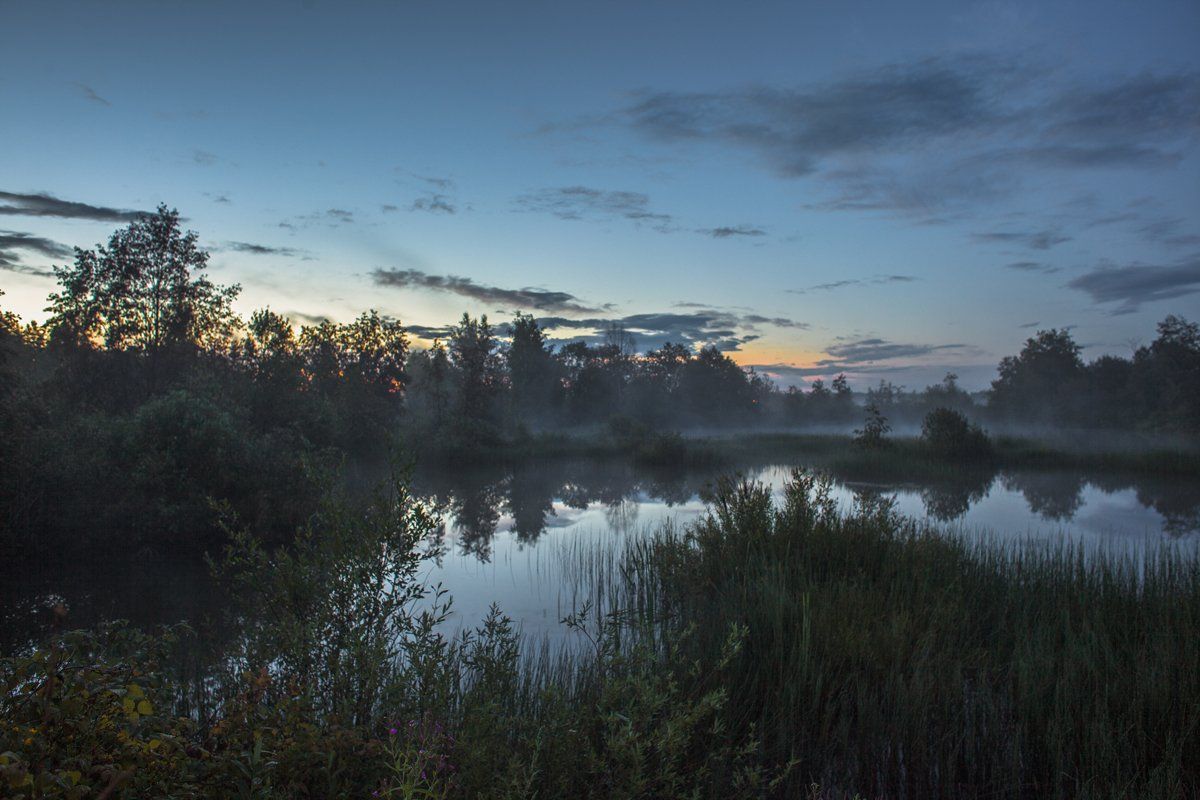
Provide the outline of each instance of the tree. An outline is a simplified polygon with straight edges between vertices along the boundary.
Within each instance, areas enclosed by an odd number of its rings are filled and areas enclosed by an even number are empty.
[[[1176,315],[1170,315],[1157,325],[1158,337],[1147,347],[1140,348],[1134,355],[1134,380],[1142,397],[1143,410],[1150,424],[1157,428],[1200,431],[1200,326]]]
[[[452,329],[450,336],[449,355],[460,377],[459,396],[462,430],[468,440],[477,441],[495,435],[495,401],[500,385],[501,370],[497,353],[498,343],[485,315],[476,320],[464,313],[460,323]]]
[[[355,321],[343,326],[340,332],[345,362],[342,366],[343,377],[355,378],[363,385],[372,387],[382,395],[399,395],[403,390],[405,378],[404,368],[408,350],[408,341],[404,329],[398,320],[381,317],[375,310],[361,314]]]
[[[109,350],[130,351],[148,356],[153,369],[164,351],[211,348],[226,341],[237,324],[230,305],[241,289],[236,285],[226,287],[214,285],[203,273],[210,255],[198,247],[196,232],[181,230],[179,212],[161,204],[155,214],[142,216],[111,235],[107,245],[94,250],[75,249],[75,265],[53,267],[61,290],[50,296],[51,329],[55,340],[84,346],[99,341]]]
[[[992,384],[991,405],[1003,414],[1028,420],[1037,419],[1064,419],[1072,409],[1072,404],[1084,378],[1084,366],[1080,356],[1081,348],[1076,344],[1067,330],[1050,329],[1042,331],[1027,340],[1019,355],[1005,357],[998,366],[999,376]]]
[[[559,385],[558,369],[550,348],[546,344],[544,333],[532,316],[518,312],[513,319],[511,343],[507,351],[507,362],[512,395],[513,418],[521,423],[546,416],[553,404]]]
[[[866,413],[863,428],[854,430],[854,443],[861,448],[870,449],[881,449],[888,446],[889,443],[885,435],[892,430],[889,423],[878,407],[872,403],[867,405],[865,409]]]

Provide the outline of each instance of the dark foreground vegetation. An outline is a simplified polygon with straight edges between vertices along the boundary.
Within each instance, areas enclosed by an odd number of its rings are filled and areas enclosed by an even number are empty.
[[[798,472],[777,506],[763,487],[728,480],[716,487],[707,517],[685,532],[669,528],[624,548],[571,554],[580,603],[570,618],[574,645],[560,650],[523,641],[497,609],[475,631],[448,638],[442,625],[450,600],[419,584],[420,549],[439,523],[402,480],[364,511],[336,497],[325,500],[288,549],[270,551],[236,526],[217,571],[237,601],[214,652],[193,646],[205,634],[176,629],[149,636],[117,626],[56,636],[30,652],[0,662],[0,792],[11,797],[254,797],[551,798],[798,797],[1181,798],[1200,791],[1200,560],[1167,547],[1136,559],[1031,544],[1001,548],[949,539],[895,516],[886,501],[864,501],[852,513],[838,514],[823,480]]]
[[[682,434],[795,430],[816,425],[848,431],[868,414],[866,461],[895,462],[914,448],[884,448],[886,429],[936,424],[921,446],[919,462],[987,461],[998,453],[977,425],[1094,428],[1170,437],[1181,443],[1200,432],[1200,327],[1174,315],[1162,320],[1156,338],[1127,359],[1107,356],[1085,364],[1068,331],[1041,331],[1001,365],[987,396],[967,394],[950,374],[943,383],[913,393],[885,383],[859,396],[843,376],[782,391],[763,375],[742,368],[717,348],[671,344],[639,354],[632,332],[615,329],[556,347],[531,315],[494,327],[483,317],[421,334],[440,337],[428,349],[414,350],[402,323],[371,311],[348,323],[318,322],[300,327],[268,308],[241,319],[231,309],[239,288],[214,285],[204,273],[209,258],[194,233],[182,231],[178,213],[163,207],[115,232],[105,246],[76,252],[74,263],[55,268],[59,290],[50,296],[45,323],[26,322],[0,311],[0,549],[10,556],[82,553],[113,548],[205,551],[226,541],[218,519],[231,509],[264,540],[286,540],[311,512],[328,475],[346,459],[388,456],[399,443],[426,461],[472,462],[591,452],[624,453],[648,465],[714,461],[748,444],[697,444]],[[756,447],[787,446],[788,439],[758,439]],[[1158,455],[1142,456],[1145,465],[1166,463]]]

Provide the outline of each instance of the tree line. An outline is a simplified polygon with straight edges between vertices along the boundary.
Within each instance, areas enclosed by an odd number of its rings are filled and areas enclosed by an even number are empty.
[[[340,454],[384,454],[401,438],[411,449],[468,452],[503,448],[544,430],[609,431],[633,438],[657,431],[835,425],[847,429],[862,419],[862,405],[872,405],[894,422],[918,421],[932,409],[949,408],[976,420],[1196,433],[1200,431],[1200,332],[1196,324],[1172,315],[1159,323],[1157,338],[1128,357],[1104,356],[1086,364],[1068,330],[1041,331],[999,364],[998,377],[982,399],[959,388],[956,377],[915,392],[885,382],[863,394],[852,391],[845,376],[784,389],[715,348],[670,344],[639,354],[632,334],[614,325],[595,343],[552,344],[534,316],[518,313],[501,327],[467,314],[428,349],[414,349],[402,323],[370,310],[347,324],[325,321],[301,326],[267,308],[240,319],[231,308],[241,287],[215,285],[205,273],[209,257],[175,210],[160,206],[156,213],[136,219],[94,250],[77,249],[73,263],[53,268],[59,288],[49,297],[47,321],[23,323],[13,312],[0,312],[0,445],[6,467],[0,480],[6,531],[38,526],[152,529],[185,535],[202,521],[209,527],[229,510],[266,528],[292,529],[305,512],[304,492]]]

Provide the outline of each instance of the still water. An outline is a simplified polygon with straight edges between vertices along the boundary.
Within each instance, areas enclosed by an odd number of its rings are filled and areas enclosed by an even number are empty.
[[[445,503],[448,511],[438,559],[430,563],[426,576],[431,583],[440,583],[453,595],[455,627],[474,625],[495,601],[531,635],[554,634],[561,630],[561,618],[575,609],[576,594],[569,566],[575,554],[653,532],[668,521],[683,527],[705,513],[704,494],[718,476],[731,470],[674,472],[639,469],[626,464],[583,463],[523,468],[502,473],[479,472],[424,476],[418,483],[424,493]],[[957,534],[1008,543],[1026,540],[1135,554],[1161,543],[1200,550],[1200,487],[1188,479],[1056,471],[970,472],[951,480],[898,483],[837,479],[834,494],[842,508],[849,510],[861,494],[894,496],[899,514],[927,520]],[[738,473],[769,486],[778,497],[795,466],[788,463],[742,467]]]
[[[578,552],[648,534],[668,521],[683,527],[705,512],[704,493],[720,475],[739,472],[780,492],[794,465],[777,463],[686,470],[637,467],[625,461],[591,459],[531,463],[512,468],[429,470],[414,475],[414,490],[444,508],[445,526],[430,548],[439,554],[425,563],[425,576],[431,584],[441,583],[453,597],[452,627],[475,626],[494,602],[532,636],[561,632],[560,618],[573,610],[576,594],[566,566]],[[849,509],[858,494],[894,495],[899,513],[943,525],[959,534],[1004,542],[1026,539],[1135,553],[1164,542],[1189,550],[1200,548],[1200,488],[1193,479],[1056,470],[1051,472],[989,470],[922,482],[895,483],[835,475],[837,501]],[[81,627],[117,617],[145,625],[186,620],[199,625],[227,602],[198,559],[176,560],[133,554],[115,564],[71,564],[7,575],[0,593],[0,651],[36,637],[45,624],[47,606],[62,602],[70,609],[70,623]],[[359,467],[348,476],[352,484],[372,486],[383,474],[370,467]]]

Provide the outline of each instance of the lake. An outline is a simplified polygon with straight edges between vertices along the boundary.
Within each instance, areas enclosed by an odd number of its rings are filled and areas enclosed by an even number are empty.
[[[738,472],[779,492],[794,465],[781,463],[686,469],[647,468],[619,459],[562,459],[505,467],[420,470],[414,476],[414,491],[443,507],[446,522],[438,540],[427,544],[436,555],[426,562],[425,578],[446,587],[454,599],[451,627],[475,625],[494,601],[530,635],[559,635],[561,618],[572,610],[576,595],[567,565],[575,552],[648,534],[668,521],[685,526],[705,512],[704,493],[720,475]],[[1194,479],[1102,472],[964,470],[939,479],[898,483],[835,475],[838,503],[848,509],[860,494],[894,495],[899,513],[934,522],[960,534],[1006,542],[1027,539],[1136,553],[1163,542],[1194,550],[1200,543],[1200,493]],[[60,602],[69,607],[71,625],[85,626],[117,617],[145,625],[186,620],[199,624],[226,603],[202,561],[131,553],[113,563],[72,563],[6,575],[1,593],[0,647],[8,651],[44,630],[48,607]],[[353,488],[373,486],[385,474],[377,467],[358,465],[346,477]]]

